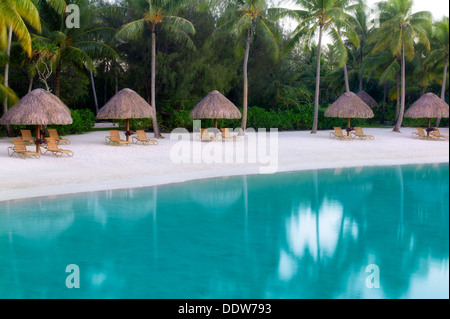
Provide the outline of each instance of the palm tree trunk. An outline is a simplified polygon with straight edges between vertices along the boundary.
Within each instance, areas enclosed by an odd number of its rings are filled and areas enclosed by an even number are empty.
[[[61,81],[61,76],[62,64],[61,57],[60,59],[58,62],[58,63],[56,71],[56,78],[55,91],[55,95],[58,97],[60,97]]]
[[[320,69],[321,65],[320,61],[321,53],[321,48],[323,32],[323,27],[324,26],[320,25],[319,36],[318,50],[317,57],[317,63],[316,78],[315,99],[314,117],[313,126],[311,133],[312,134],[316,134],[318,129],[318,119],[319,107],[320,85]]]
[[[94,100],[96,113],[97,114],[99,110],[98,103],[97,95],[95,86],[95,82],[93,72],[91,68],[90,70],[90,74],[91,82],[93,93]]]
[[[397,102],[396,107],[395,124],[398,120],[399,114],[400,113],[401,95],[401,76],[400,72],[401,71],[397,72]]]
[[[362,92],[363,90],[363,77],[361,69],[362,69],[363,57],[363,46],[364,42],[365,41],[361,40],[360,47],[360,62],[359,79],[359,92]]]
[[[13,29],[12,31],[12,26],[9,26],[8,35],[7,55],[8,59],[10,56],[12,39],[12,35]],[[9,86],[9,63],[6,63],[5,66],[4,83],[4,85],[7,89]],[[6,131],[8,136],[10,137],[13,135],[13,131],[11,125],[7,124],[6,127]],[[3,114],[5,114],[8,110],[8,101],[7,97],[5,97],[3,107]]]
[[[250,50],[251,32],[251,26],[249,26],[248,29],[248,34],[247,38],[245,55],[243,67],[244,84],[243,91],[243,114],[241,126],[241,131],[239,135],[244,135],[245,133],[247,123],[248,111],[248,63]]]
[[[158,121],[157,122],[156,101],[156,26],[152,24],[152,43],[151,66],[151,105],[153,108],[153,115],[152,120],[154,133],[154,137],[158,139],[159,139],[163,138],[159,130]]]
[[[402,124],[405,107],[406,90],[405,69],[405,56],[404,47],[402,44],[402,51],[401,49],[402,54],[401,73],[401,102],[399,114],[398,119],[393,131],[396,132],[400,132],[400,129]]]
[[[347,93],[350,92],[349,81],[348,76],[347,63],[344,63],[344,67],[343,65],[344,71],[344,76],[346,91]]]
[[[28,93],[30,93],[32,90],[33,89],[34,77],[35,76],[31,75],[29,81]]]
[[[446,81],[447,74],[448,62],[448,57],[447,55],[444,67],[444,72],[442,84],[441,95],[441,99],[445,101],[445,97]],[[436,122],[436,127],[439,127],[441,120],[441,118],[438,118]]]

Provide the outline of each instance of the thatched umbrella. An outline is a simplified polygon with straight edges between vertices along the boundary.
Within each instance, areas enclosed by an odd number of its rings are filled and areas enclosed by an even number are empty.
[[[43,141],[41,139],[41,129],[43,125],[48,125],[52,124],[59,125],[68,125],[74,123],[69,109],[58,97],[47,91],[42,89],[36,89],[26,95],[10,109],[6,112],[0,120],[0,124],[25,125],[36,125],[36,152],[40,153],[40,145]]]
[[[368,93],[364,91],[361,91],[357,93],[357,96],[366,103],[369,107],[373,108],[378,107],[378,104],[373,97],[368,94]]]
[[[242,117],[241,113],[235,105],[218,91],[211,91],[205,98],[200,101],[191,113],[190,116],[191,119],[214,119],[215,128],[217,128],[217,119],[238,119]]]
[[[352,118],[373,118],[374,114],[371,108],[364,102],[353,92],[346,92],[340,97],[332,104],[328,108],[325,112],[325,117],[330,117],[347,118],[347,134],[349,137],[351,129],[350,120]]]
[[[127,88],[120,91],[106,103],[104,107],[100,109],[97,115],[97,119],[126,119],[126,131],[127,141],[129,141],[130,132],[129,123],[129,119],[152,118],[152,107],[139,95],[133,90]]]
[[[404,117],[409,118],[428,118],[428,126],[427,131],[428,137],[432,131],[430,123],[431,118],[449,118],[449,105],[433,93],[426,93],[421,97],[405,112]]]

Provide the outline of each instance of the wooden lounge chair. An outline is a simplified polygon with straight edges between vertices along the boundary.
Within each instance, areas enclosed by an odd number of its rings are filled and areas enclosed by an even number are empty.
[[[438,128],[436,127],[434,127],[432,132],[430,133],[434,136],[440,138],[444,140],[449,140],[449,136],[441,135],[441,134]]]
[[[335,138],[343,140],[352,140],[355,138],[351,136],[344,135],[341,128],[339,127],[333,127],[334,131],[335,132],[331,132],[330,135],[331,138]]]
[[[129,145],[130,143],[128,141],[120,139],[119,131],[115,130],[110,130],[110,136],[108,136],[105,138],[106,144],[117,145],[115,146],[125,145]]]
[[[228,128],[223,128],[221,129],[220,129],[222,133],[222,140],[225,141],[239,141],[240,139],[240,138],[236,136],[232,136]]]
[[[355,130],[356,131],[351,133],[354,135],[354,138],[359,138],[363,140],[370,139],[370,140],[374,140],[374,136],[370,135],[368,135],[364,134],[362,128],[360,127],[354,127]]]
[[[209,133],[208,129],[201,129],[201,141],[208,142],[216,140],[216,138],[215,137],[211,137]]]
[[[31,145],[35,144],[35,142],[34,138],[33,138],[30,130],[21,130],[22,139],[25,143],[27,145]]]
[[[148,139],[144,130],[137,130],[136,133],[137,133],[137,137],[133,136],[133,142],[134,144],[141,143],[144,145],[150,145],[148,144],[158,145],[158,141],[154,140]]]
[[[74,153],[73,151],[60,149],[58,145],[56,140],[51,138],[47,138],[46,141],[46,145],[43,146],[46,150],[44,154],[42,155],[44,155],[48,152],[50,152],[56,156],[59,157],[63,157],[61,156],[66,155],[70,157],[73,157]]]
[[[40,157],[40,153],[35,152],[31,152],[27,150],[25,141],[21,139],[14,139],[13,141],[14,145],[13,147],[9,147],[8,149],[8,153],[11,158],[14,154],[16,154],[24,159],[27,157],[34,157],[38,159]]]
[[[427,136],[422,128],[416,128],[417,132],[413,132],[412,134],[413,138],[417,139],[430,140],[439,140],[441,139],[437,137],[432,135]]]
[[[50,138],[55,140],[58,144],[64,143],[66,144],[70,144],[71,142],[70,140],[66,139],[62,139],[60,138],[58,133],[56,129],[49,129],[46,131],[48,131]]]

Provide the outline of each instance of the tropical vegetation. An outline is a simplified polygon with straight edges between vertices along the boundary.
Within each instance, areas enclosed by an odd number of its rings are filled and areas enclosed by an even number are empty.
[[[132,126],[152,130],[157,138],[176,127],[193,128],[188,114],[206,94],[217,89],[241,109],[243,116],[242,120],[222,120],[218,124],[241,129],[242,134],[248,127],[277,127],[281,130],[309,130],[313,133],[337,125],[344,125],[340,120],[323,117],[324,110],[346,91],[369,93],[380,105],[374,109],[375,119],[357,121],[358,125],[387,125],[400,132],[402,126],[419,125],[421,121],[402,118],[406,108],[426,92],[433,92],[448,102],[449,18],[436,19],[428,12],[413,12],[413,0],[383,0],[370,8],[364,0],[226,0],[0,0],[0,116],[32,89],[43,88],[59,96],[71,109],[78,121],[66,131],[78,133],[91,129],[94,116],[101,106],[122,88],[131,88],[147,100],[153,109],[153,119],[132,121]],[[72,13],[68,8],[73,4],[79,9],[79,26],[75,27],[66,23]],[[13,135],[15,127],[0,127],[1,134]],[[448,124],[448,119],[443,119],[440,124]]]

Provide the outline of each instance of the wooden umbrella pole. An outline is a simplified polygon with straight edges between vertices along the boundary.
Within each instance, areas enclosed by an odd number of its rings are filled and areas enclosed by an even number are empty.
[[[428,118],[428,123],[427,136],[430,137],[431,127],[431,120],[432,119]]]
[[[39,153],[40,155],[40,143],[39,139],[42,137],[40,135],[41,125],[37,125],[36,128],[36,153]]]
[[[214,119],[214,125],[216,129],[218,128],[217,119]]]
[[[351,122],[350,118],[347,118],[347,136],[350,136],[350,128]]]
[[[127,142],[129,142],[130,136],[128,133],[130,129],[129,120],[130,119],[126,119],[126,133],[127,131],[126,138]]]

